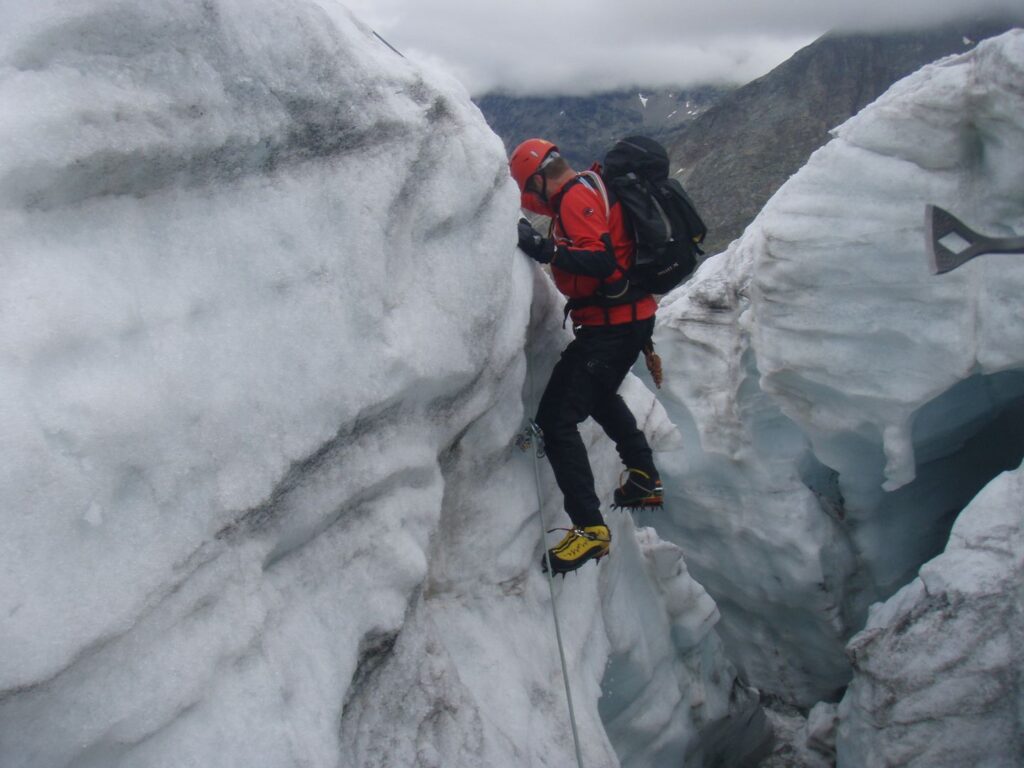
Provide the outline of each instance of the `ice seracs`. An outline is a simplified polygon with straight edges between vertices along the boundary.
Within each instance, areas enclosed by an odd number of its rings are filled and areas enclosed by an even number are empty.
[[[1016,30],[914,73],[844,125],[773,198],[740,240],[704,263],[691,283],[663,300],[657,337],[666,367],[666,409],[683,434],[684,450],[663,460],[671,522],[658,525],[659,533],[682,546],[690,570],[719,604],[725,645],[753,684],[806,706],[836,697],[851,677],[843,643],[864,624],[869,604],[887,597],[912,579],[920,565],[942,551],[955,516],[993,476],[1020,463],[1024,448],[1020,427],[1024,401],[1024,317],[1018,297],[1024,285],[1024,259],[1009,255],[985,257],[943,277],[930,274],[923,233],[924,204],[936,203],[995,236],[1024,232],[1024,206],[1019,181],[1024,175],[1024,31]]]

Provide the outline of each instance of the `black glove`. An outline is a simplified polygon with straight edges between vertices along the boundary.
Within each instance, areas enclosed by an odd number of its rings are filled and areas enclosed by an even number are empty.
[[[529,222],[526,218],[520,218],[518,225],[518,247],[534,260],[543,264],[551,263],[554,250],[552,241],[542,237]]]

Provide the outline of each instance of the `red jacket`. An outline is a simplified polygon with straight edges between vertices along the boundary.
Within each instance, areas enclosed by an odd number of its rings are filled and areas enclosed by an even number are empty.
[[[606,198],[590,174],[580,174],[552,196],[551,208],[558,213],[554,218],[555,253],[551,263],[551,271],[557,288],[569,299],[584,299],[592,296],[603,286],[605,294],[613,294],[626,287],[625,273],[632,261],[636,247],[624,221],[621,205],[615,200],[606,214]],[[650,294],[644,294],[632,302],[610,306],[587,306],[573,309],[571,315],[574,325],[593,325],[618,324],[650,318],[655,314],[657,303]]]

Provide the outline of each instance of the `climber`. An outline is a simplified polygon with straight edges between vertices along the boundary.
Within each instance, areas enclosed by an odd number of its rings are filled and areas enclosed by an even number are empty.
[[[519,145],[510,156],[510,171],[520,190],[523,208],[552,218],[550,237],[543,237],[525,218],[519,221],[519,247],[536,262],[549,265],[556,287],[569,299],[565,311],[571,319],[575,336],[554,367],[537,409],[536,423],[543,433],[544,446],[573,526],[558,544],[548,551],[553,573],[566,573],[608,553],[612,536],[602,516],[589,460],[577,426],[591,416],[613,441],[626,468],[614,497],[614,505],[633,508],[662,505],[662,488],[650,446],[617,390],[643,348],[648,347],[653,332],[656,303],[651,294],[630,287],[626,273],[636,250],[618,201],[610,200],[598,173],[576,173],[549,140],[531,139]]]

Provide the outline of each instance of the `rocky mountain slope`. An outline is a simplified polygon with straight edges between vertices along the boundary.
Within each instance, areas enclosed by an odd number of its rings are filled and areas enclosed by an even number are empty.
[[[584,168],[603,156],[608,144],[617,137],[638,132],[668,140],[681,127],[703,113],[731,89],[704,85],[696,88],[674,90],[634,89],[583,96],[517,96],[495,93],[479,97],[476,102],[492,128],[510,149],[526,138],[541,136],[553,140],[576,168]]]
[[[749,224],[776,190],[807,161],[809,155],[828,141],[830,130],[861,110],[901,78],[936,59],[973,48],[977,42],[1015,26],[1011,20],[975,20],[950,23],[934,29],[896,32],[885,34],[827,34],[766,75],[729,94],[691,122],[679,127],[669,145],[674,164],[710,228],[705,250],[710,254],[723,250]]]

